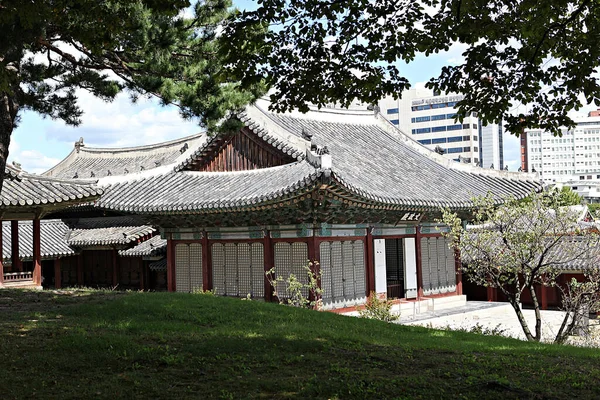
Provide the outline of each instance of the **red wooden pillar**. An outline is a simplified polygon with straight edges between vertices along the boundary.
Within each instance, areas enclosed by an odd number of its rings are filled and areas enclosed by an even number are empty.
[[[112,264],[113,268],[112,273],[112,283],[113,287],[117,286],[119,282],[119,267],[118,262],[119,264],[118,258],[118,254],[116,249],[113,249],[112,254]]]
[[[205,230],[202,235],[202,265],[203,287],[203,291],[209,291],[213,289],[212,268],[211,250],[208,238],[208,234]]]
[[[264,268],[265,272],[264,283],[264,289],[265,301],[273,301],[273,288],[267,277],[267,272],[274,268],[274,256],[272,240],[271,241],[270,231],[266,231],[263,243],[264,251]]]
[[[22,271],[22,265],[19,256],[19,230],[18,221],[12,219],[11,224],[11,250],[12,256],[11,254],[12,268],[13,272]]]
[[[176,288],[175,275],[175,263],[174,244],[172,238],[167,238],[167,288],[169,292],[173,292]]]
[[[54,262],[54,285],[56,289],[60,289],[62,287],[61,278],[61,260],[60,258],[56,258]]]
[[[33,283],[38,286],[42,286],[41,260],[41,244],[40,221],[37,217],[33,221]]]
[[[423,285],[422,263],[421,248],[421,237],[420,226],[418,225],[416,226],[415,243],[415,252],[417,279],[417,300],[424,296]]]
[[[496,288],[488,286],[487,289],[487,299],[489,302],[496,301],[497,301],[497,292]]]
[[[375,277],[374,254],[374,243],[372,233],[372,228],[368,226],[366,237],[366,252],[365,250],[366,263],[367,291],[366,296],[370,296],[370,293],[375,292]]]
[[[77,282],[78,286],[83,286],[84,284],[83,263],[83,255],[81,252],[77,257]]]
[[[459,250],[455,250],[454,255],[455,253],[455,260],[456,282],[456,291],[457,295],[462,295],[463,293],[462,280],[462,274],[461,267],[460,254]]]

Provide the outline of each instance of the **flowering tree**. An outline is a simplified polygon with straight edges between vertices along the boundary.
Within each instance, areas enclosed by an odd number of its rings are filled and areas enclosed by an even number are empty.
[[[464,226],[462,221],[456,213],[444,209],[441,221],[450,227],[448,235],[455,249],[459,251],[463,262],[462,271],[471,281],[479,285],[496,288],[504,294],[514,309],[527,339],[533,341],[541,341],[542,319],[539,300],[535,290],[536,286],[556,287],[558,275],[567,270],[582,270],[586,278],[585,282],[572,281],[560,289],[562,296],[562,306],[566,313],[561,327],[555,338],[555,342],[563,343],[577,326],[585,312],[599,310],[600,270],[598,264],[600,253],[600,237],[594,231],[593,226],[579,221],[580,213],[568,207],[560,207],[560,191],[530,195],[527,201],[508,199],[501,204],[491,196],[475,199],[476,210],[470,225]],[[536,321],[533,333],[524,317],[520,304],[523,293],[529,293],[532,300]]]

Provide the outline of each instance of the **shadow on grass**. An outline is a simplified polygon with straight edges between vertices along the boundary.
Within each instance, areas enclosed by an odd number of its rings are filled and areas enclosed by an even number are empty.
[[[600,378],[597,367],[598,351],[521,342],[513,339],[398,325],[236,299],[174,293],[135,293],[89,292],[85,295],[38,292],[34,294],[15,293],[13,298],[22,302],[24,309],[14,308],[8,321],[0,325],[2,336],[0,366],[12,384],[8,397],[60,394],[64,397],[109,397],[142,396],[154,398],[201,395],[206,398],[317,398],[462,397],[471,398],[520,397],[547,398],[567,396],[596,397],[600,394],[593,382]]]

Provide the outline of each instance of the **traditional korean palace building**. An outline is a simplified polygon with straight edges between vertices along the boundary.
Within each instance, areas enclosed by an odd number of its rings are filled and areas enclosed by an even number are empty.
[[[372,290],[390,297],[411,299],[462,294],[462,277],[456,273],[457,260],[436,222],[442,207],[469,212],[473,197],[492,193],[500,202],[503,196],[523,197],[543,187],[535,175],[478,168],[446,159],[419,144],[372,111],[327,109],[298,113],[278,114],[268,111],[268,103],[261,100],[236,116],[240,129],[229,134],[198,135],[156,145],[124,149],[92,149],[77,141],[74,151],[39,179],[59,179],[79,182],[96,181],[97,194],[86,204],[55,212],[48,224],[65,225],[68,248],[77,253],[74,265],[64,266],[59,274],[63,284],[110,284],[147,285],[150,263],[155,271],[166,270],[166,287],[172,291],[214,290],[219,295],[271,299],[272,289],[264,273],[274,267],[276,275],[284,277],[292,273],[304,279],[308,260],[318,261],[322,275],[323,301],[326,308],[339,308],[361,303]],[[131,240],[124,242],[128,235],[123,228],[131,225]]]

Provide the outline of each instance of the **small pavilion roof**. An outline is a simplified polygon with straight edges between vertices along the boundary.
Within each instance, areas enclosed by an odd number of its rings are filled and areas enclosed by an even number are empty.
[[[40,220],[40,249],[42,258],[54,258],[73,255],[75,254],[74,249],[67,244],[67,237],[70,229],[69,226],[60,220]],[[33,225],[32,221],[19,221],[19,257],[23,260],[31,260],[33,257]],[[9,220],[2,223],[2,250],[4,259],[10,261],[11,249],[11,224]]]
[[[70,246],[81,247],[119,245],[127,245],[135,242],[153,234],[156,230],[151,226],[140,224],[135,217],[124,216],[124,217],[81,218],[75,221],[69,221],[69,224],[72,228],[67,239],[67,242]]]
[[[106,192],[96,204],[102,207],[133,213],[191,213],[252,207],[311,190],[322,183],[333,184],[358,200],[372,204],[396,207],[408,207],[421,210],[437,210],[441,207],[460,209],[472,206],[472,198],[492,193],[500,200],[505,196],[524,197],[532,191],[539,191],[542,187],[538,175],[485,169],[449,160],[426,148],[371,111],[326,110],[312,110],[305,114],[298,113],[278,114],[267,111],[268,103],[260,101],[239,114],[239,119],[252,131],[269,143],[276,143],[277,147],[296,157],[297,161],[283,166],[238,172],[206,172],[186,171],[187,167],[204,155],[201,151],[192,153],[170,171],[157,173],[148,172],[135,177],[112,177],[100,180],[100,185],[106,185]]]
[[[139,256],[147,257],[154,256],[160,256],[166,254],[167,241],[160,236],[161,235],[156,235],[149,239],[140,243],[135,246],[131,248],[119,251],[119,255],[122,256],[134,257]]]
[[[26,219],[45,214],[45,212],[68,206],[75,205],[91,201],[100,196],[104,192],[96,184],[97,180],[78,180],[51,178],[28,173],[14,167],[7,165],[3,186],[0,192],[0,210],[3,214],[3,219]]]
[[[175,163],[186,158],[189,154],[194,152],[206,142],[206,134],[197,134],[178,139],[151,145],[122,148],[96,148],[88,147],[83,144],[83,138],[76,142],[74,148],[69,155],[58,164],[42,174],[49,177],[76,179],[101,178],[106,176],[134,174],[139,172],[158,168]]]

